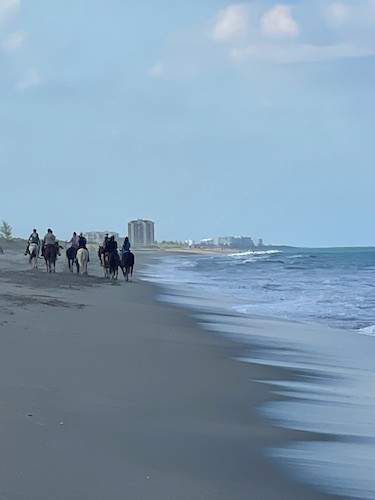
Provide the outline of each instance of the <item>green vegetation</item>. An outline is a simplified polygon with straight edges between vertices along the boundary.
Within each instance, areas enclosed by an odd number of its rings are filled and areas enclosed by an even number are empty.
[[[0,236],[5,239],[5,240],[10,241],[13,239],[12,236],[12,227],[7,222],[3,220],[1,225],[0,226]]]

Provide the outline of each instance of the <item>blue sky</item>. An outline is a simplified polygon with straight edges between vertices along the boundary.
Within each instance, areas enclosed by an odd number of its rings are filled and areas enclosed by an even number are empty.
[[[136,2],[124,0],[65,0],[59,3],[46,0],[0,0],[0,217],[10,222],[18,235],[27,235],[35,225],[42,234],[50,225],[61,238],[76,230],[110,229],[125,232],[128,219],[143,217],[155,219],[158,239],[197,239],[216,235],[247,234],[264,238],[266,242],[308,245],[375,245],[375,234],[373,230],[375,173],[374,166],[375,0],[325,0],[224,2],[220,0],[196,2],[157,0]]]

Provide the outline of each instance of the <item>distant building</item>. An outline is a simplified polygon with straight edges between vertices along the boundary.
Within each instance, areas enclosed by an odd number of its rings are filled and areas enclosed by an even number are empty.
[[[138,219],[128,222],[128,234],[131,244],[136,247],[149,247],[154,245],[155,241],[154,222],[149,220]]]
[[[247,249],[247,250],[255,247],[254,241],[251,237],[241,236],[227,236],[225,237],[219,237],[218,240],[218,246],[223,247],[227,247],[237,249]]]
[[[231,246],[234,248],[246,250],[253,249],[255,246],[253,239],[250,237],[241,236],[239,237],[234,237]]]
[[[113,236],[117,239],[119,238],[119,234],[115,232],[107,231],[91,231],[85,233],[85,237],[86,237],[88,242],[91,243],[99,243],[103,242],[104,239],[106,234],[110,235],[108,236]]]
[[[233,242],[234,238],[233,236],[228,236],[226,237],[219,237],[218,240],[218,246],[223,246],[232,247]]]
[[[199,244],[200,246],[209,247],[215,246],[215,242],[213,238],[207,238],[200,240]]]

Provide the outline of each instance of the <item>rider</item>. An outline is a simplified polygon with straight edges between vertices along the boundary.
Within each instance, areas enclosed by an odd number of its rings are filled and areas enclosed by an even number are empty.
[[[104,253],[108,253],[108,249],[109,237],[108,232],[105,236],[102,247],[103,247],[103,251]]]
[[[87,249],[86,244],[87,246],[87,240],[84,236],[83,233],[80,233],[78,240],[78,248],[82,248]]]
[[[55,236],[50,228],[47,231],[46,235],[44,237],[42,244],[42,254],[43,256],[44,252],[45,247],[50,246],[48,245],[58,246],[58,243]]]
[[[68,242],[71,246],[72,247],[77,250],[79,246],[79,237],[76,232],[73,232],[73,236],[72,237]]]
[[[82,232],[81,232],[78,238],[78,249],[80,249],[82,248],[87,250],[88,254],[88,262],[90,262],[89,253],[87,247],[87,240],[83,234]]]
[[[25,252],[25,255],[27,255],[30,253],[29,250],[29,245],[32,244],[37,244],[39,248],[40,243],[40,239],[36,229],[33,229],[33,231],[28,240],[27,245]]]
[[[123,243],[122,248],[122,254],[130,252],[131,245],[129,240],[128,236],[126,236]]]
[[[115,236],[111,236],[108,241],[107,246],[107,252],[110,253],[114,253],[118,251],[118,245],[116,241],[115,240]]]

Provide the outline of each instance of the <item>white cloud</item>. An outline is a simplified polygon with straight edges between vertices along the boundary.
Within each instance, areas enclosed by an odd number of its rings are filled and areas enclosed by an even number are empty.
[[[152,66],[149,72],[149,74],[151,77],[156,79],[161,78],[163,77],[165,73],[165,69],[163,64],[159,62]]]
[[[2,49],[6,52],[12,52],[20,48],[24,43],[28,35],[24,32],[14,32],[7,36],[1,45]]]
[[[9,17],[15,14],[19,11],[20,5],[20,0],[0,0],[0,21],[4,21],[5,20]]]
[[[261,29],[263,34],[271,36],[277,36],[294,37],[298,36],[300,30],[298,25],[294,19],[291,12],[291,7],[279,4],[267,11],[261,18]]]
[[[24,77],[19,80],[16,85],[17,90],[21,91],[25,91],[29,89],[37,86],[41,84],[42,80],[38,71],[36,68],[33,68],[27,72],[24,76]]]
[[[248,7],[244,4],[234,4],[220,11],[217,16],[212,32],[212,37],[215,41],[224,42],[235,40],[247,34],[249,25],[249,16]]]
[[[327,6],[326,15],[328,22],[332,25],[337,27],[341,26],[347,22],[350,18],[352,13],[349,5],[342,2],[334,2]]]

